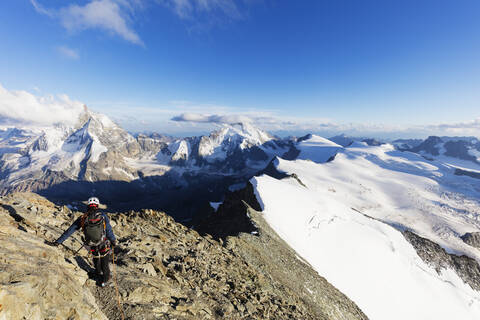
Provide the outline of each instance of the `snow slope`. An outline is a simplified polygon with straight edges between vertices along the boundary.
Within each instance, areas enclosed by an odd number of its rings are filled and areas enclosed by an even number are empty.
[[[277,180],[266,175],[252,179],[256,194],[264,210],[265,219],[292,248],[305,259],[324,277],[353,300],[372,319],[478,319],[480,315],[480,293],[473,290],[467,285],[451,270],[445,270],[439,275],[434,269],[423,262],[399,230],[407,229],[438,243],[450,252],[468,255],[480,261],[479,250],[466,245],[459,237],[466,232],[480,231],[480,180],[467,177],[455,176],[453,168],[438,161],[429,162],[417,154],[397,151],[390,145],[371,147],[359,142],[346,149],[340,149],[332,162],[322,163],[332,146],[326,142],[321,142],[317,147],[309,145],[309,157],[315,159],[316,151],[320,155],[318,163],[302,160],[289,161],[277,159],[277,169],[291,174],[295,173],[306,187],[302,186],[294,179]],[[369,218],[359,212],[375,218]]]
[[[326,162],[334,157],[340,149],[343,149],[343,147],[329,140],[319,136],[311,135],[309,139],[301,141],[296,147],[301,151],[297,158],[298,159],[308,159],[318,163]]]

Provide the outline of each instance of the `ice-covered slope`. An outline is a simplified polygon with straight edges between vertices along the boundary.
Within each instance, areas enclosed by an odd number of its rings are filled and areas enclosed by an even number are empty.
[[[449,252],[468,255],[480,261],[479,250],[464,243],[460,238],[465,232],[480,231],[480,180],[454,175],[454,169],[437,161],[431,162],[414,153],[397,151],[390,145],[371,147],[357,142],[353,147],[339,150],[333,162],[322,163],[302,160],[288,161],[279,159],[275,162],[277,170],[296,175],[294,179],[277,180],[265,175],[252,180],[267,221],[277,232],[285,240],[323,276],[353,300],[372,319],[478,319],[480,315],[480,293],[471,289],[452,269],[443,269],[440,274],[422,260],[400,231],[407,229],[438,243]],[[328,143],[317,147],[319,156],[325,154]],[[311,147],[311,158],[315,157],[315,150]]]

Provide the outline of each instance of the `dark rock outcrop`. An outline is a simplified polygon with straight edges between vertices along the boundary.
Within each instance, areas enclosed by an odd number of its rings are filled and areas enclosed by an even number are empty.
[[[439,274],[442,269],[450,268],[454,270],[460,278],[474,289],[480,291],[480,267],[476,260],[464,255],[460,256],[447,253],[441,246],[434,242],[425,238],[421,237],[410,231],[404,231],[403,234],[407,240],[411,243],[416,250],[419,256],[428,264],[434,267]]]
[[[467,233],[461,237],[462,240],[469,245],[476,248],[480,249],[480,232],[475,232],[471,233]],[[480,179],[480,176],[479,177]]]
[[[256,198],[253,191],[253,186],[249,183],[247,183],[245,188],[233,192],[229,192],[226,194],[225,199],[219,207],[217,211],[212,213],[198,224],[194,227],[201,234],[210,234],[216,239],[224,239],[229,236],[236,236],[241,233],[247,233],[256,232],[257,228],[253,224],[248,216],[246,208],[246,204],[260,211],[261,207]]]
[[[440,137],[434,136],[430,136],[423,142],[410,150],[408,151],[414,152],[418,152],[423,151],[428,153],[432,155],[438,156],[440,154],[437,145],[444,142],[443,141]]]
[[[470,171],[462,169],[456,168],[454,172],[455,175],[462,176],[468,176],[473,178],[480,179],[480,173],[472,171]]]

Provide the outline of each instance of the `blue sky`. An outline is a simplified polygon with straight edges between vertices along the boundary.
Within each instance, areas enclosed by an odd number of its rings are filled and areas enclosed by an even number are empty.
[[[96,0],[68,1],[46,0],[2,0],[0,6],[0,84],[9,91],[24,90],[38,96],[64,94],[110,116],[132,131],[147,130],[182,135],[206,132],[216,125],[205,119],[246,118],[267,130],[286,134],[308,132],[387,136],[424,136],[430,134],[470,134],[480,136],[480,4],[478,0],[367,1],[347,0],[284,1],[276,0]],[[171,121],[173,117],[190,121]]]

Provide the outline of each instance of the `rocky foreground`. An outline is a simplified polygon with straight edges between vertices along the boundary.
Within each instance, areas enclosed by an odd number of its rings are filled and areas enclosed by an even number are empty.
[[[65,246],[54,248],[43,243],[54,240],[81,214],[64,206],[60,207],[35,194],[21,193],[0,198],[0,315],[1,319],[241,319],[368,319],[356,305],[303,262],[263,221],[261,215],[247,207],[258,231],[254,234],[242,233],[238,236],[213,239],[210,235],[202,236],[178,223],[163,213],[151,210],[136,212],[110,214],[113,228],[120,244],[115,253],[116,264],[111,268],[116,280],[108,287],[100,289],[89,275],[91,260],[84,248],[75,253],[81,246],[79,232],[65,242]]]

